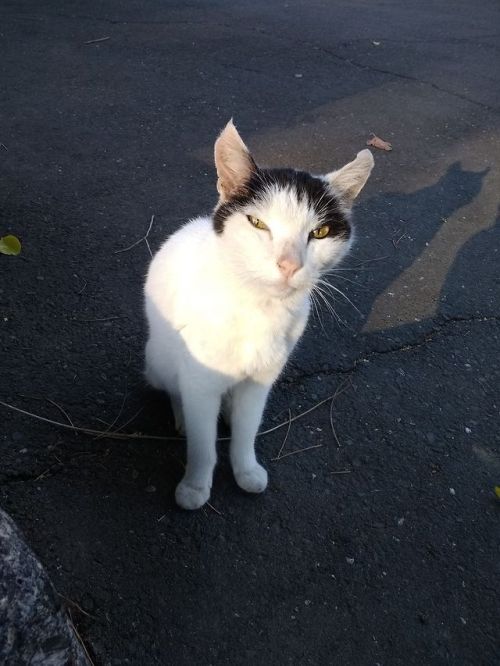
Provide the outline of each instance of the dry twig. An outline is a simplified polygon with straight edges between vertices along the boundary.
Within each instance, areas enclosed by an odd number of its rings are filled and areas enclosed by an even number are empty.
[[[68,414],[61,405],[60,405],[51,399],[50,398],[46,398],[46,400],[56,407],[66,418],[71,426],[74,428],[75,427],[73,422]],[[75,434],[76,436],[76,431]]]
[[[76,319],[73,320],[80,323],[106,322],[107,321],[116,320],[124,317],[122,316],[124,315],[115,315],[113,316],[112,316],[101,318]]]
[[[80,433],[108,439],[116,439],[125,440],[136,439],[158,441],[185,441],[185,437],[175,436],[166,436],[150,435],[139,433],[126,433],[118,431],[103,431],[92,428],[76,426],[56,421],[28,411],[0,400],[0,405],[4,407],[43,422]],[[350,382],[345,382],[336,389],[335,393],[322,400],[300,413],[288,419],[284,422],[266,430],[257,433],[258,437],[266,435],[279,429],[286,426],[290,427],[293,422],[298,420],[310,413],[329,401],[333,401],[350,386]],[[221,437],[216,441],[229,441],[230,437]]]
[[[86,45],[88,45],[102,42],[110,39],[109,35],[105,37],[103,37],[90,40],[89,40],[83,43]]]
[[[95,666],[95,662],[92,659],[86,646],[84,642],[73,621],[70,609],[68,607],[69,623],[73,630],[79,642],[82,647],[85,654],[91,666]]]
[[[291,428],[291,424],[292,418],[290,407],[288,410],[288,417],[289,415],[288,423],[288,427],[284,438],[278,453],[276,460],[280,458],[288,437]]]
[[[213,511],[219,515],[221,516],[224,515],[209,502],[206,502],[206,505]]]
[[[151,257],[153,256],[150,246],[149,247],[148,237],[153,225],[155,217],[154,214],[151,217],[150,223],[147,231],[145,235],[135,242],[129,246],[125,248],[115,251],[114,254],[123,253],[128,251],[144,241],[147,247]]]
[[[323,446],[323,444],[317,444],[311,446],[296,450],[284,454],[279,458],[272,458],[271,461],[277,461],[289,456],[304,452],[312,449],[319,448]]]
[[[68,603],[76,608],[83,614],[92,619],[97,619],[92,615],[87,612],[77,603],[68,598],[61,594],[61,593],[57,592],[57,595],[63,599],[66,603]]]
[[[335,398],[335,397],[331,399],[329,415],[330,420],[330,424],[333,436],[337,443],[338,448],[341,448],[341,445],[337,435],[336,432],[333,422],[333,406]]]

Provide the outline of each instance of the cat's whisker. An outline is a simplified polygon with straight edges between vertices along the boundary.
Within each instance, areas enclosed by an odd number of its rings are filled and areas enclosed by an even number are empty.
[[[345,323],[338,314],[332,304],[328,300],[325,294],[321,288],[316,284],[314,289],[316,293],[322,300],[326,308],[334,318],[339,324],[341,323],[345,325]]]
[[[367,259],[361,260],[357,259],[356,255],[354,254],[352,255],[351,256],[351,260],[358,260],[358,265],[361,266],[368,263],[371,263],[384,260],[389,258],[391,256],[389,255],[384,255],[384,256]]]
[[[363,315],[359,309],[344,292],[335,286],[328,282],[322,280],[318,280],[319,283],[329,287],[342,296],[356,311],[360,316],[364,316]]]
[[[361,283],[357,281],[351,279],[345,276],[339,274],[335,271],[331,271],[322,275],[329,276],[334,276],[348,282],[353,284],[363,289],[367,288]],[[326,281],[329,285],[328,281]]]
[[[324,326],[322,318],[321,319],[320,307],[313,289],[310,294],[311,296],[311,302],[314,308],[315,314],[320,324],[322,330],[325,335],[327,334]]]
[[[334,294],[325,289],[322,289],[317,283],[316,288],[317,290],[322,292],[324,298],[329,297],[335,302],[336,300]],[[352,330],[351,326],[347,322],[347,321],[339,317],[338,313],[335,310],[335,315],[339,322],[340,322],[346,327]],[[334,287],[329,283],[324,283],[324,281],[320,280],[326,287]],[[327,301],[330,306],[333,307],[332,303]]]

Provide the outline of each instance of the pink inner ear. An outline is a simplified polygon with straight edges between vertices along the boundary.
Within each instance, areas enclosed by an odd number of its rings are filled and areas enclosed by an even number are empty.
[[[226,199],[241,189],[250,178],[256,167],[255,163],[248,150],[237,131],[232,122],[230,121],[217,140],[215,144],[215,161],[218,177],[218,183],[217,188],[221,197]]]

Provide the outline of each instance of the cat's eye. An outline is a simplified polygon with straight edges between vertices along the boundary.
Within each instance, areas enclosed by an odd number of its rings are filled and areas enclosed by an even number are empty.
[[[327,224],[313,230],[310,235],[312,237],[317,239],[321,239],[326,237],[329,234],[330,228]]]
[[[269,229],[267,225],[261,220],[251,215],[247,215],[247,218],[252,225],[257,228],[261,230],[267,230]]]

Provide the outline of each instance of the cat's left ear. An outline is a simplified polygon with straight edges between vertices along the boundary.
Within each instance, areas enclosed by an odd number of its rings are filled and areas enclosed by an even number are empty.
[[[221,201],[225,201],[238,192],[244,190],[245,185],[250,179],[257,167],[248,149],[241,138],[234,125],[231,119],[219,136],[215,143],[215,163],[218,177],[217,188],[221,198]]]
[[[331,172],[325,176],[336,195],[340,197],[348,206],[351,206],[354,200],[364,186],[374,166],[374,159],[372,153],[367,148],[358,153],[356,158],[339,170]]]

